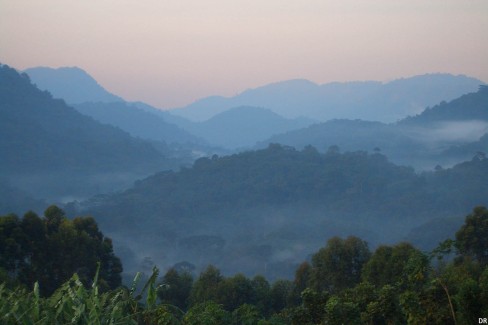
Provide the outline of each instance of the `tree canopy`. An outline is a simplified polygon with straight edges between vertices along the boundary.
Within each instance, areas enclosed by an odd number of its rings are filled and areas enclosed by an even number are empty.
[[[50,294],[75,273],[79,276],[81,281],[88,284],[94,276],[99,263],[100,265],[100,285],[106,289],[115,288],[121,284],[122,263],[114,254],[111,240],[101,233],[95,220],[91,217],[77,217],[71,220],[66,217],[63,210],[55,206],[50,206],[45,211],[43,219],[33,212],[27,212],[22,218],[12,215],[0,217],[0,270],[4,270],[11,280],[32,287],[34,282],[38,282],[42,293],[46,295]]]

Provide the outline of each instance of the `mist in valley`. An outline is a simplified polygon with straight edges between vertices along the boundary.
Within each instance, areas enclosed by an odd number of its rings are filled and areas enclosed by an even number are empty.
[[[486,137],[488,123],[486,87],[479,87],[448,102],[443,102],[417,114],[416,104],[409,110],[398,108],[395,100],[388,109],[403,118],[395,122],[374,121],[377,113],[372,112],[369,119],[337,119],[317,120],[318,115],[307,115],[306,104],[287,107],[290,113],[294,106],[296,119],[282,117],[274,104],[286,101],[290,92],[302,91],[306,99],[309,83],[298,83],[301,87],[285,92],[276,90],[276,84],[238,96],[241,106],[228,108],[200,122],[185,120],[178,111],[162,111],[147,104],[126,102],[105,90],[89,75],[79,70],[31,70],[37,86],[64,97],[60,102],[49,94],[36,89],[27,76],[18,75],[5,65],[2,72],[17,82],[7,84],[12,90],[5,104],[18,102],[22,107],[53,106],[66,111],[66,121],[55,111],[47,109],[39,123],[31,127],[39,130],[37,151],[29,151],[30,160],[19,164],[12,160],[5,160],[2,175],[8,190],[24,193],[16,206],[3,203],[2,213],[16,212],[20,215],[31,208],[39,213],[52,203],[62,207],[69,216],[93,215],[106,235],[112,238],[116,254],[122,258],[125,272],[130,273],[156,265],[164,271],[183,262],[193,266],[197,273],[209,264],[215,265],[225,274],[243,273],[250,276],[261,274],[270,279],[291,278],[295,269],[331,237],[357,236],[367,241],[371,248],[407,240],[429,251],[463,221],[459,218],[475,206],[486,204],[484,180]],[[327,102],[327,95],[313,105],[349,107],[350,113],[355,104],[351,96],[340,97],[343,87],[351,91],[351,85],[334,84],[323,89],[337,89],[333,102]],[[401,84],[423,88],[425,77],[440,81],[442,76],[423,76],[395,82],[395,88],[389,84],[382,90],[388,98],[394,96],[387,90],[403,93],[408,103],[411,92],[400,92]],[[89,128],[103,137],[96,138],[82,132],[74,136],[55,135],[49,127],[60,122],[75,130]],[[3,154],[22,158],[26,151],[5,133]],[[85,89],[96,89],[96,97],[85,91],[75,96],[56,87],[67,83]],[[18,110],[2,109],[3,119],[26,124]],[[450,218],[445,232],[431,233],[430,221]],[[451,83],[458,83],[473,88],[473,78],[444,76]],[[367,87],[358,92],[361,99],[368,96],[372,85],[357,83],[354,87]],[[444,190],[455,179],[460,179],[456,185],[465,192],[461,197],[456,189]],[[57,151],[59,147],[69,148],[74,158]],[[425,101],[433,100],[429,92],[423,91]],[[195,110],[198,102],[180,112]],[[47,143],[51,156],[42,148]],[[463,177],[467,168],[472,176]],[[368,108],[360,108],[362,117]],[[414,102],[422,101],[417,93]],[[450,87],[458,92],[465,88]],[[297,83],[285,83],[289,88]],[[373,84],[376,90],[383,85]]]

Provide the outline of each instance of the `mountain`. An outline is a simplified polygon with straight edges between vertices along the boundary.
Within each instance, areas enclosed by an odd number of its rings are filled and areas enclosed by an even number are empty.
[[[385,83],[370,81],[318,84],[305,80],[294,80],[279,82],[248,90],[234,97],[222,97],[216,96],[204,98],[185,107],[171,110],[173,114],[196,121],[203,121],[232,107],[247,106],[265,107],[286,118],[293,118],[304,116],[315,120],[324,121],[332,119],[361,119],[388,122],[394,122],[409,115],[416,114],[428,106],[432,106],[444,100],[449,101],[462,95],[476,90],[482,81],[461,75],[456,76],[448,74],[429,74],[408,78],[400,79]]]
[[[389,124],[359,120],[333,120],[274,136],[258,144],[256,148],[262,148],[271,143],[278,143],[299,148],[303,148],[308,145],[313,145],[323,152],[330,146],[337,145],[341,150],[348,151],[362,150],[371,152],[378,149],[389,157],[394,163],[413,166],[418,169],[431,169],[437,165],[451,166],[456,163],[472,158],[478,151],[487,151],[486,140],[480,140],[481,136],[488,132],[488,104],[487,87],[483,86],[476,92],[464,95],[447,103],[445,102],[427,109],[421,114],[403,119],[397,123]]]
[[[323,153],[333,147],[338,146],[333,150],[348,151],[353,151],[362,150],[368,152],[380,152],[386,155],[397,164],[408,165],[416,167],[426,167],[430,169],[436,165],[436,161],[431,161],[433,153],[431,148],[425,145],[424,142],[411,136],[408,132],[392,124],[359,120],[333,120],[326,122],[312,125],[306,128],[290,131],[270,138],[257,144],[255,148],[263,148],[272,143],[277,143],[302,149],[311,144]]]
[[[413,125],[422,126],[428,124],[444,122],[473,121],[484,121],[488,122],[488,86],[480,85],[478,91],[463,95],[449,102],[443,101],[439,104],[433,107],[425,109],[422,113],[406,118],[399,122],[399,125]]]
[[[314,122],[306,118],[286,119],[267,109],[255,107],[236,107],[219,114],[206,121],[198,123],[194,123],[186,126],[187,130],[196,135],[205,139],[208,143],[230,149],[233,149],[252,146],[257,142],[268,138],[273,135],[285,132],[290,130],[304,128]]]
[[[64,67],[55,69],[47,67],[37,67],[24,70],[23,72],[27,73],[34,84],[41,90],[47,90],[52,94],[54,98],[62,98],[69,104],[79,104],[85,102],[122,102],[123,99],[109,92],[99,85],[96,80],[83,70],[77,67]]]
[[[465,215],[473,206],[488,204],[488,159],[483,158],[467,162],[451,168],[417,174],[413,169],[394,165],[379,153],[369,154],[362,152],[340,153],[331,149],[323,155],[310,146],[300,151],[274,144],[263,150],[251,151],[223,157],[202,158],[196,161],[192,168],[185,168],[177,172],[162,172],[136,183],[132,188],[124,192],[95,198],[72,206],[80,213],[94,215],[107,233],[124,247],[125,252],[132,251],[132,261],[127,257],[123,264],[138,267],[138,263],[147,255],[160,262],[164,268],[186,260],[202,268],[211,262],[229,274],[238,271],[250,274],[263,273],[266,277],[289,276],[294,266],[331,236],[357,235],[374,245],[402,240],[413,229],[435,218]]]
[[[152,112],[141,109],[132,104],[123,102],[113,102],[109,103],[97,102],[86,102],[73,106],[76,110],[85,115],[90,116],[101,123],[108,124],[118,127],[136,137],[157,141],[163,141],[167,143],[202,143],[202,140],[173,124],[167,122],[161,117]]]
[[[100,124],[91,118],[81,114],[61,100],[53,98],[50,93],[38,89],[31,82],[27,74],[22,74],[3,64],[0,68],[0,157],[0,176],[6,178],[12,185],[28,192],[50,197],[53,192],[67,196],[86,185],[92,188],[88,192],[92,195],[105,188],[102,182],[113,185],[119,182],[126,184],[137,178],[169,167],[172,163],[165,158],[149,143],[133,137],[117,128]]]
[[[117,127],[129,133],[133,136],[152,141],[162,141],[168,144],[178,144],[178,151],[208,151],[208,147],[203,149],[204,141],[187,132],[180,124],[185,127],[194,123],[141,102],[127,103],[121,98],[108,92],[92,77],[88,73],[77,67],[67,67],[55,69],[51,68],[38,67],[24,70],[37,85],[40,89],[49,91],[53,96],[64,100],[83,114],[92,117],[99,122]],[[168,152],[169,148],[163,148],[164,153],[178,156],[180,153]],[[159,149],[165,146],[160,143],[155,143]],[[185,146],[183,150],[180,145]]]
[[[265,147],[272,143],[278,143],[287,145],[298,148],[303,148],[308,145],[312,145],[322,151],[326,150],[331,146],[337,145],[341,150],[348,151],[364,150],[369,151],[378,148],[383,151],[389,151],[394,147],[400,145],[404,148],[408,147],[412,145],[412,140],[406,136],[402,135],[393,125],[377,122],[358,120],[352,120],[338,119],[326,122],[315,124],[303,129],[295,130],[282,134],[274,136],[259,144],[259,147]]]

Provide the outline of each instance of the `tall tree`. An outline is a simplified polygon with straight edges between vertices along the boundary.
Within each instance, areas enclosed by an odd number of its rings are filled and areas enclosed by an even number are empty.
[[[476,207],[471,214],[466,217],[464,225],[459,230],[456,234],[456,247],[462,255],[470,257],[477,260],[483,265],[488,265],[488,210],[484,207]]]
[[[100,232],[94,219],[90,217],[80,217],[70,220],[65,216],[64,211],[56,206],[50,206],[45,212],[43,219],[32,212],[27,212],[21,220],[16,215],[0,216],[0,268],[4,269],[10,277],[30,287],[38,281],[42,294],[48,295],[58,288],[61,284],[71,278],[73,273],[77,273],[79,277],[85,284],[89,284],[95,274],[100,263],[100,273],[99,283],[102,288],[115,288],[121,284],[122,265],[119,258],[114,255],[112,242]]]
[[[160,289],[158,291],[158,295],[163,304],[164,303],[174,305],[183,310],[187,309],[189,297],[193,282],[193,278],[190,273],[184,271],[178,272],[175,268],[171,268],[164,276],[162,280]]]
[[[351,287],[360,282],[361,273],[363,266],[369,259],[371,254],[366,242],[354,236],[351,236],[344,240],[338,237],[334,237],[328,240],[326,247],[319,250],[312,258],[312,268],[310,282],[311,287],[318,292],[326,290],[332,293],[338,292],[348,287]]]

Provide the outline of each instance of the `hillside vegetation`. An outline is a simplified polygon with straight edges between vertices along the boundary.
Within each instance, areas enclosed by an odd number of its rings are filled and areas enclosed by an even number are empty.
[[[350,152],[341,153],[337,147],[332,147],[323,155],[310,146],[300,151],[274,144],[263,150],[253,151],[222,157],[202,158],[196,161],[192,168],[184,168],[178,172],[162,172],[136,183],[133,188],[115,195],[99,196],[87,201],[70,205],[69,209],[94,215],[107,233],[118,241],[131,269],[145,256],[149,256],[165,267],[186,260],[200,266],[213,262],[226,273],[240,271],[249,274],[262,273],[270,278],[288,276],[300,258],[321,245],[325,239],[337,235],[356,235],[364,238],[374,245],[399,241],[413,229],[434,218],[462,215],[473,206],[488,204],[488,159],[479,155],[469,161],[450,168],[417,174],[413,169],[395,165],[380,153]],[[426,236],[425,248],[431,249],[446,233],[432,237]]]

